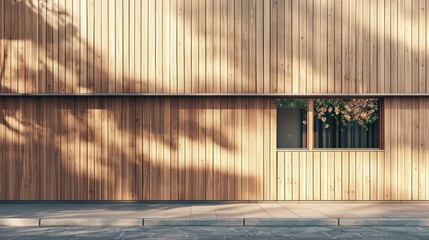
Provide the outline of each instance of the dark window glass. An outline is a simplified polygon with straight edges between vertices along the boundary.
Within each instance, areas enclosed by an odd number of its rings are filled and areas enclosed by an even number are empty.
[[[307,148],[307,99],[276,99],[277,107],[277,148]]]
[[[314,99],[314,148],[380,148],[380,103],[379,99],[363,98],[355,99]]]

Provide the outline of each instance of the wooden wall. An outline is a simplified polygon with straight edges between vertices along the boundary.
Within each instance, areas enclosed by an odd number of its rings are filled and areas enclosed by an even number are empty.
[[[121,93],[125,92],[152,93],[429,93],[429,77],[427,73],[429,10],[427,0],[262,0],[97,0],[2,0],[0,4],[0,93]]]
[[[385,149],[376,151],[334,151],[330,150],[296,151],[276,150],[276,111],[273,98],[251,98],[171,97],[132,98],[122,97],[113,98],[79,97],[58,98],[48,97],[10,97],[0,99],[0,200],[429,200],[429,149],[427,139],[429,132],[429,98],[385,98]]]

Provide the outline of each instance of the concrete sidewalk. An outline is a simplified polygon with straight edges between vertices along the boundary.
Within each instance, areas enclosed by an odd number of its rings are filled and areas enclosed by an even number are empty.
[[[197,202],[189,203],[114,203],[92,202],[65,203],[55,202],[20,203],[0,202],[0,225],[7,226],[151,226],[297,226],[372,226],[376,225],[381,226],[429,226],[429,202],[295,202],[255,203],[227,203],[217,202],[201,203]]]

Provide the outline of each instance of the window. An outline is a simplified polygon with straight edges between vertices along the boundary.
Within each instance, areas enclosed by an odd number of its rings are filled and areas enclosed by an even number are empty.
[[[380,113],[381,103],[380,99],[372,98],[328,98],[306,99],[296,99],[285,98],[276,100],[277,108],[277,148],[307,148],[308,144],[312,148],[381,148],[380,120],[381,116]],[[306,134],[309,128],[313,129],[312,134]]]
[[[307,148],[307,99],[277,99],[277,148]]]

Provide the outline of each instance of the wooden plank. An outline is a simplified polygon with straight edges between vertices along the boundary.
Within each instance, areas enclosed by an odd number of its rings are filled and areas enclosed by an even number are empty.
[[[164,165],[163,144],[163,137],[164,129],[163,127],[165,119],[163,117],[165,109],[160,106],[162,106],[163,98],[156,98],[154,103],[155,108],[154,126],[153,130],[155,134],[154,135],[156,143],[156,147],[155,149],[156,155],[154,155],[156,161],[151,160],[151,164],[153,163],[153,167],[154,171],[153,176],[155,177],[154,186],[163,186],[163,178],[164,178],[162,170]],[[156,187],[153,191],[153,200],[163,200],[163,187]]]
[[[309,93],[313,93],[313,45],[312,41],[313,37],[314,27],[313,28],[314,22],[313,18],[314,16],[314,2],[310,0],[307,0],[307,8],[306,12],[307,22],[307,27],[306,32],[307,30],[306,38],[310,40],[305,41],[307,45],[306,48],[307,49],[306,56],[307,65],[306,74],[306,92]]]
[[[284,14],[281,6],[279,6],[282,17],[279,19],[280,23],[283,21],[283,14],[284,16],[284,24],[285,28],[284,33],[285,34],[284,38],[285,44],[284,42],[285,47],[284,64],[285,71],[284,90],[285,93],[292,93],[292,85],[293,81],[292,76],[292,66],[293,62],[292,55],[293,50],[292,49],[292,45],[293,41],[292,36],[292,0],[284,0],[284,5],[282,2],[284,9]],[[316,4],[318,3],[320,4],[319,0]],[[281,39],[278,40],[281,41]],[[281,92],[281,90],[278,91]]]
[[[270,93],[270,79],[271,67],[270,62],[271,58],[270,53],[270,41],[271,43],[270,34],[271,19],[270,12],[271,14],[270,2],[268,1],[263,1],[263,23],[264,33],[263,31],[264,39],[264,44],[263,48],[264,54],[263,58],[264,64],[263,63],[264,79],[264,93]],[[239,16],[240,11],[238,14],[236,12],[236,16]],[[240,3],[241,5],[241,0],[238,0]],[[236,68],[237,70],[237,65]]]
[[[312,156],[313,160],[313,176],[312,174],[313,182],[312,186],[313,188],[313,199],[311,200],[320,200],[321,198],[321,156],[320,152],[313,152]]]
[[[257,62],[256,58],[257,52],[256,54],[257,49],[256,40],[257,36],[256,35],[256,0],[247,1],[248,5],[248,25],[248,60],[249,64],[248,67],[247,88],[247,92],[256,92],[257,84]]]
[[[101,200],[102,188],[102,148],[102,121],[101,116],[102,118],[101,111],[102,111],[100,107],[101,103],[101,99],[97,97],[94,101],[94,126],[93,131],[95,132],[94,145],[95,148],[94,153],[94,178],[95,186],[94,188],[95,200]],[[121,155],[121,159],[125,159],[123,155]],[[120,114],[123,116],[125,114]],[[123,193],[123,198],[125,195]],[[125,166],[122,167],[125,168]]]
[[[386,187],[385,176],[385,169],[386,169],[385,165],[386,160],[385,159],[385,153],[381,152],[378,152],[377,155],[377,161],[378,159],[377,166],[377,188],[378,186],[377,193],[377,200],[385,200],[385,195],[386,195],[385,191]]]
[[[380,70],[384,73],[384,78],[381,83],[384,84],[384,92],[391,92],[391,81],[392,83],[391,74],[391,69],[390,69],[392,62],[391,46],[391,42],[392,38],[391,37],[392,31],[391,27],[392,9],[391,5],[392,1],[388,0],[388,1],[385,0],[381,11],[384,11],[384,15],[379,14],[379,18],[384,24],[384,35],[381,39],[380,44],[382,44],[382,48],[384,49],[384,56],[381,56],[382,59],[384,59],[384,63],[381,65],[384,65],[384,70]]]
[[[378,48],[379,50],[378,42],[378,38],[381,33],[378,28],[377,21],[377,6],[379,0],[375,0],[370,2],[369,9],[369,27],[375,28],[378,31],[369,32],[369,69],[369,77],[368,81],[369,87],[368,85],[369,92],[374,93],[378,91],[379,74],[378,71],[383,67],[378,65]]]
[[[151,121],[150,123],[151,108],[153,99],[142,99],[143,103],[143,146],[143,168],[142,172],[143,176],[143,200],[147,200],[151,199],[150,191],[151,185],[151,171],[150,164],[152,156],[151,153]],[[179,183],[180,185],[180,180]]]
[[[214,42],[212,37],[207,37],[206,40],[206,82],[205,84],[206,88],[205,92],[210,93],[214,92],[213,91],[214,71],[213,65],[214,61],[213,56]],[[214,1],[212,0],[207,0],[206,3],[206,24],[207,32],[206,36],[211,36],[211,32],[213,28],[214,15],[213,8]],[[235,41],[237,41],[237,37],[236,36]],[[181,39],[178,39],[178,44],[180,40]],[[241,21],[235,20],[239,22]],[[235,59],[237,60],[236,56]]]
[[[356,184],[355,188],[355,192],[356,200],[364,200],[363,185],[364,180],[363,176],[364,161],[362,152],[356,152],[356,157],[355,161],[356,163],[355,184]]]
[[[197,199],[204,200],[206,199],[206,183],[207,179],[206,166],[206,132],[208,132],[206,125],[207,111],[206,104],[207,100],[203,98],[199,99],[198,112],[198,125],[199,123],[198,132],[198,162],[199,160],[198,169],[198,195]],[[232,184],[228,184],[228,188],[234,189]],[[228,194],[234,194],[234,190],[230,190]],[[172,115],[172,120],[174,119]],[[170,137],[173,139],[173,136]]]
[[[87,60],[88,54],[88,20],[87,22],[88,14],[88,1],[80,3],[80,16],[86,16],[79,18],[80,29],[79,37],[80,35],[80,43],[79,66],[80,64],[79,70],[79,74],[78,93],[88,93],[87,87],[88,83],[88,74],[87,76],[88,64]],[[52,84],[53,79],[48,74],[47,79],[47,92],[52,92],[53,87]],[[47,31],[48,35],[47,40],[48,42],[52,40],[51,34],[53,35],[55,30],[48,28]],[[53,57],[51,52],[47,55],[49,63],[49,59]],[[53,22],[52,17],[49,17],[48,22]],[[51,11],[47,11],[48,16],[53,13]],[[46,70],[49,71],[49,69]]]
[[[349,191],[350,187],[349,176],[350,166],[349,161],[350,163],[349,154],[351,153],[347,152],[343,152],[341,153],[341,157],[342,177],[342,200],[349,200],[349,196],[350,192]]]
[[[270,57],[271,61],[270,62],[271,66],[270,69],[270,93],[276,93],[277,91],[277,86],[278,76],[277,69],[276,69],[278,57],[277,52],[278,51],[277,44],[278,38],[277,40],[278,31],[271,31],[270,34],[270,39],[271,43],[270,50],[271,48]],[[271,0],[271,9],[270,13],[271,21],[271,29],[277,30],[278,28],[278,0]]]
[[[349,73],[350,63],[348,62],[350,59],[350,48],[349,43],[355,39],[349,40],[349,32],[351,32],[350,16],[350,12],[355,11],[355,9],[350,10],[350,1],[341,1],[342,5],[341,12],[342,16],[341,17],[342,21],[341,28],[341,44],[342,48],[341,53],[342,54],[341,59],[341,65],[337,67],[340,68],[341,66],[341,93],[349,93],[350,79]],[[336,4],[336,10],[338,10],[338,6]],[[338,37],[337,34],[338,34],[336,31],[336,37]],[[338,13],[336,12],[336,18]],[[337,42],[340,39],[336,39]]]
[[[392,121],[385,121],[384,126],[385,138],[384,140],[385,144],[384,165],[384,169],[380,170],[384,172],[385,179],[384,177],[384,193],[383,200],[390,200],[391,198],[391,177],[392,155],[392,145],[391,141],[392,135]],[[385,118],[383,119],[391,119],[392,117],[392,111],[391,107],[392,101],[391,99],[387,99],[383,101],[384,105],[384,114]]]
[[[378,30],[377,33],[377,63],[378,67],[377,72],[378,73],[377,78],[377,92],[385,92],[385,36],[385,25],[387,21],[385,19],[386,15],[385,12],[385,8],[391,7],[385,3],[389,1],[382,0],[378,0],[377,13]]]
[[[192,46],[192,1],[187,1],[185,0],[183,4],[184,28],[184,49],[185,47],[184,56],[184,93],[191,93],[192,91],[192,49],[191,52]]]
[[[177,35],[178,29],[177,30],[178,22],[177,11],[178,5],[178,1],[176,0],[170,2],[170,24],[169,22],[170,30],[170,52],[169,75],[170,73],[169,86],[169,91],[172,93],[177,93],[178,79],[178,64],[177,60],[178,52],[178,33]],[[144,26],[145,20],[143,20],[142,26],[144,30],[146,27]],[[142,60],[143,64],[148,60]],[[143,49],[146,49],[145,45],[143,45]],[[143,12],[143,16],[147,16]],[[142,52],[142,56],[146,56],[143,54]],[[145,19],[147,17],[142,17]],[[143,79],[145,76],[143,74]],[[142,7],[145,8],[145,6]],[[203,65],[206,63],[202,64]]]
[[[263,93],[264,91],[264,35],[264,2],[262,1],[256,1],[256,20],[255,18],[256,26],[256,33],[255,31],[256,37],[256,92],[259,93]],[[233,35],[230,37],[234,37],[234,34],[230,34]],[[235,1],[231,1],[229,2],[233,2]]]
[[[419,169],[420,168],[419,163],[419,134],[421,130],[420,128],[421,124],[419,122],[419,113],[420,103],[418,98],[413,98],[411,104],[411,128],[412,126],[411,133],[411,171],[411,200],[419,200]]]
[[[362,191],[362,200],[370,200],[371,192],[371,187],[370,164],[370,153],[368,152],[364,152],[363,151],[361,160],[362,162],[362,186],[363,184]]]
[[[274,99],[269,99],[270,103],[269,107],[270,111],[269,118],[270,116],[270,147],[271,145],[270,154],[270,167],[269,165],[270,171],[270,187],[271,195],[270,199],[275,199],[276,195],[276,178],[275,174],[277,165],[276,167],[277,162],[276,155],[276,141],[277,143],[276,136],[277,131],[276,124],[276,120],[277,118],[276,113],[277,109],[275,104]]]
[[[95,0],[94,7],[94,46],[98,46],[94,48],[94,60],[93,64],[94,78],[94,92],[98,93],[103,92],[102,85],[103,78],[102,73],[103,68],[102,67],[103,64],[102,59],[102,31],[103,22],[102,15],[102,0]],[[120,48],[124,48],[123,44],[121,44]],[[129,64],[125,65],[129,67]]]
[[[207,117],[206,115],[206,130],[207,128],[206,135],[206,164],[205,168],[206,174],[205,190],[206,194],[205,195],[205,199],[214,199],[214,144],[214,111],[213,106],[214,108],[214,103],[213,98],[208,98],[205,103]],[[238,189],[236,187],[236,194],[241,194],[241,192],[237,193]],[[179,133],[180,131],[180,125],[179,127]]]
[[[156,93],[156,86],[155,88],[156,80],[156,61],[153,60],[156,59],[156,40],[157,42],[156,33],[156,23],[155,25],[156,19],[156,1],[152,0],[148,0],[148,8],[147,12],[148,16],[148,32],[147,36],[148,48],[148,58],[147,63],[148,67],[147,72],[148,70],[147,92],[152,93]]]
[[[249,127],[249,99],[247,98],[243,98],[241,108],[242,106],[242,140],[241,138],[242,152],[241,154],[242,158],[242,167],[241,171],[242,177],[242,200],[249,200],[249,190],[252,186],[249,187],[249,132],[250,134]]]
[[[419,99],[419,120],[418,118],[419,126],[418,138],[419,144],[419,156],[418,163],[419,167],[418,176],[418,199],[423,201],[426,197],[426,176],[427,172],[426,171],[426,166],[427,164],[425,160],[427,155],[427,142],[425,134],[428,128],[427,123],[427,118],[425,114],[426,112],[426,99]]]
[[[163,188],[162,199],[165,200],[171,200],[171,183],[170,185],[171,179],[171,141],[171,124],[172,120],[171,115],[171,98],[166,98],[162,100],[163,116],[163,134],[162,138],[164,155],[163,158],[163,164],[161,167],[160,165],[162,178],[163,185],[162,183]]]
[[[299,199],[300,195],[300,162],[300,157],[299,152],[292,152],[292,162],[291,166],[292,174],[292,200],[301,200]]]
[[[371,152],[370,155],[370,200],[378,200],[378,193],[380,185],[379,185],[377,176],[378,174],[378,163],[380,159],[378,159],[378,154],[375,152]]]
[[[307,79],[307,35],[307,1],[299,1],[299,56],[300,65],[299,76],[299,93],[303,93],[307,92],[307,83],[306,85]]]
[[[308,184],[306,180],[307,178],[306,174],[307,170],[306,158],[307,153],[305,152],[300,152],[299,155],[299,161],[300,159],[299,168],[299,199],[302,200],[307,200],[307,194],[306,196],[307,190],[307,184]]]
[[[219,14],[220,20],[219,19],[220,25],[220,49],[219,61],[220,67],[220,74],[219,78],[220,86],[219,92],[224,93],[228,92],[228,0],[221,0],[217,2],[221,3],[220,4]],[[249,0],[249,6],[251,4]]]
[[[255,136],[256,140],[256,145],[255,147],[256,151],[255,155],[256,157],[256,161],[255,165],[256,169],[256,198],[258,200],[263,200],[264,198],[264,141],[264,117],[263,112],[264,108],[264,99],[262,98],[255,99],[256,103],[256,132]]]
[[[277,196],[276,200],[280,201],[284,201],[285,199],[285,180],[286,182],[285,175],[285,152],[282,151],[277,153],[278,168],[277,169],[277,180],[278,178],[277,187]]]
[[[400,116],[398,116],[398,98],[393,98],[391,101],[391,121],[390,125],[391,139],[391,168],[390,175],[391,179],[390,183],[391,187],[391,200],[397,200],[398,198],[398,149],[398,129],[399,131],[398,125]]]
[[[403,134],[399,135],[403,140],[403,157],[402,161],[403,163],[404,183],[403,181],[404,187],[403,189],[404,193],[404,199],[411,200],[412,192],[412,152],[411,147],[408,143],[412,143],[412,132],[413,128],[412,123],[412,106],[413,102],[411,98],[405,98],[403,101],[403,116],[404,114]]]
[[[149,133],[150,151],[149,164],[149,200],[153,200],[158,198],[158,191],[157,189],[160,183],[157,180],[157,165],[159,164],[157,156],[157,147],[158,143],[157,140],[157,136],[159,133],[157,127],[159,123],[159,119],[156,115],[159,113],[159,109],[157,109],[158,99],[154,98],[155,99],[151,99],[149,115],[150,122]]]
[[[426,69],[426,60],[425,56],[427,47],[426,44],[427,39],[426,32],[425,32],[427,27],[426,20],[426,12],[427,10],[426,1],[422,0],[420,0],[418,9],[419,13],[418,26],[418,47],[419,51],[418,56],[419,75],[418,86],[419,92],[422,93],[426,91],[426,87],[427,87],[425,79]]]
[[[234,137],[235,139],[235,116],[236,112],[234,108],[234,98],[228,98],[227,115],[228,122],[227,141],[227,149],[228,153],[227,159],[228,157],[227,164],[228,162],[227,169],[228,177],[227,184],[228,182],[227,189],[228,192],[227,197],[228,200],[235,200],[235,178],[236,180],[235,169],[234,154],[236,147]],[[228,86],[230,86],[230,82],[228,82]]]
[[[136,142],[137,138],[136,129],[136,99],[130,98],[126,100],[128,100],[128,104],[127,108],[129,109],[127,115],[127,128],[125,129],[128,133],[128,149],[125,151],[128,152],[127,163],[128,173],[127,178],[129,178],[128,191],[128,199],[133,200],[137,200],[136,188],[137,182],[137,178],[136,174],[137,168],[136,149],[137,147]],[[102,134],[106,134],[104,132],[104,127],[102,130]],[[101,162],[106,162],[103,158]],[[167,188],[163,185],[162,185],[165,190]],[[167,135],[163,138],[167,139]],[[102,135],[102,142],[104,137]],[[102,123],[103,121],[103,114],[102,117]],[[103,164],[104,167],[107,164]]]
[[[105,93],[110,91],[110,87],[114,87],[114,83],[109,81],[109,70],[110,72],[109,59],[110,55],[109,50],[109,31],[114,31],[109,29],[109,2],[104,0],[101,4],[100,9],[97,10],[101,16],[101,26],[97,25],[100,29],[97,31],[102,33],[99,36],[101,41],[97,42],[101,45],[96,46],[101,49],[100,55],[101,59],[101,64],[98,66],[101,70],[101,91]],[[81,19],[86,19],[82,16],[86,15],[82,15]]]
[[[363,0],[358,0],[355,2],[356,12],[355,19],[356,17],[355,24],[356,50],[356,67],[355,74],[356,72],[355,87],[355,92],[358,93],[362,93],[364,92],[363,85],[363,26]]]
[[[95,41],[94,37],[95,33],[94,16],[95,0],[88,0],[87,3],[87,43],[88,46],[93,46],[95,45]],[[94,92],[94,55],[95,49],[88,47],[87,50],[87,69],[86,88],[87,88],[86,93],[90,93]],[[62,92],[62,91],[61,83],[57,92]],[[112,47],[116,49],[116,46]],[[59,59],[61,60],[61,56]],[[60,71],[60,75],[61,77],[61,73]],[[60,39],[61,41],[61,36]],[[61,67],[60,70],[61,72]]]
[[[15,26],[15,30],[12,29],[10,39],[12,40],[10,43],[11,71],[11,75],[16,73],[16,77],[11,79],[9,87],[12,92],[38,92],[34,87],[36,83],[35,75],[38,69],[38,61],[31,61],[31,59],[37,59],[37,48],[31,44],[38,42],[37,35],[37,25],[38,19],[37,15],[32,19],[27,16],[34,14],[31,8],[25,7],[26,4],[32,5],[33,1],[28,1],[23,3],[25,4],[14,5],[12,9],[14,15],[12,15],[11,20],[16,21],[13,17],[17,18],[22,17],[24,24]],[[28,38],[28,41],[20,41],[19,39]],[[16,23],[11,23],[12,28]],[[37,6],[34,7],[37,11]],[[13,41],[16,38],[18,41]],[[35,71],[30,71],[31,68]]]
[[[292,200],[293,198],[293,189],[292,162],[292,152],[285,152],[284,161],[284,180],[285,184],[284,197],[285,200]]]
[[[328,200],[328,152],[323,151],[323,152],[320,153],[320,167],[321,171],[320,190],[321,195],[320,200]]]
[[[357,167],[356,169],[357,164],[356,159],[356,154],[355,152],[351,152],[349,155],[350,162],[349,163],[349,196],[348,200],[354,200],[358,199],[356,198],[357,194],[356,187]]]
[[[81,40],[80,29],[80,1],[73,1],[73,9],[69,9],[72,11],[72,27],[73,25],[72,36],[73,48],[72,52],[73,64],[72,70],[73,80],[71,90],[74,93],[79,93],[80,83],[80,73],[81,69],[80,62],[80,44]],[[45,78],[42,80],[39,79],[39,92],[46,87],[44,86],[40,86],[44,83]],[[39,51],[39,58],[41,53]],[[39,33],[40,34],[46,34],[44,33]],[[45,51],[40,51],[43,52]]]
[[[163,32],[163,1],[155,1],[154,4],[155,6],[153,20],[155,21],[154,26],[154,31],[155,33],[154,38],[155,42],[153,43],[155,48],[154,53],[156,58],[149,58],[149,62],[154,62],[155,70],[154,68],[155,73],[155,77],[154,88],[156,93],[162,93],[163,89],[163,51],[164,53],[163,44],[164,39]],[[188,9],[185,9],[187,17],[188,11],[187,13]],[[185,45],[185,47],[191,47],[190,45]],[[189,69],[185,69],[185,75],[188,70]],[[190,32],[190,28],[186,28],[189,30]],[[187,60],[185,57],[185,61]],[[186,41],[186,34],[185,39]],[[188,48],[186,49],[192,49]],[[189,22],[191,21],[186,21]],[[185,65],[186,67],[186,62]]]
[[[429,117],[427,117],[429,113],[429,104],[427,99],[425,99],[424,105],[423,110],[424,108],[424,114],[423,114],[425,117],[424,126],[424,136],[428,136],[429,132]],[[423,155],[423,159],[428,159],[429,155],[429,151],[427,142],[425,142]],[[427,200],[429,198],[428,193],[429,195],[429,184],[425,181],[424,186],[425,184],[425,190],[426,196],[425,200]],[[425,162],[425,172],[426,178],[429,174],[429,163]]]
[[[357,10],[356,5],[357,1],[349,1],[348,9],[349,19],[349,26],[350,26],[348,30],[349,34],[348,45],[349,43],[348,52],[348,59],[346,59],[346,60],[348,64],[347,69],[348,67],[348,83],[349,81],[348,92],[351,93],[355,93],[356,91],[356,84],[357,74],[356,67],[357,61],[356,42],[356,29],[358,28],[356,20]]]
[[[327,83],[326,81],[328,93],[334,93],[335,91],[335,85],[336,81],[335,76],[335,65],[336,67],[335,59],[336,61],[335,54],[335,1],[333,0],[327,0],[327,9],[328,13],[327,20]]]
[[[234,185],[235,193],[234,200],[242,199],[242,143],[241,145],[242,137],[242,122],[243,124],[242,115],[242,107],[241,109],[242,98],[234,99],[234,113],[235,111],[234,120],[234,137],[235,135],[234,141],[236,148],[234,152],[234,170],[235,180]],[[208,113],[212,110],[207,109]],[[207,118],[210,116],[209,113]]]
[[[343,194],[343,188],[344,186],[342,174],[342,157],[341,152],[335,152],[333,161],[334,161],[335,182],[334,185],[334,196],[335,200],[342,200]]]
[[[36,117],[39,117],[38,122],[40,122],[41,127],[38,131],[38,138],[36,142],[36,146],[39,150],[39,160],[38,179],[36,179],[39,190],[39,193],[36,192],[36,194],[33,198],[35,199],[46,200],[47,196],[48,183],[47,181],[50,174],[48,171],[47,161],[47,151],[48,151],[46,143],[47,141],[47,136],[46,131],[47,127],[46,122],[47,124],[47,113],[46,115],[47,109],[46,98],[41,98],[36,106]],[[80,176],[78,176],[78,182],[80,182]],[[0,130],[0,136],[1,134],[1,128]],[[1,157],[1,151],[0,154]]]
[[[399,61],[397,61],[399,55],[398,42],[396,41],[392,38],[390,42],[390,46],[391,56],[390,54],[391,63],[389,71],[391,75],[391,79],[390,84],[391,91],[390,92],[394,93],[398,92],[398,71],[399,71],[398,67]],[[398,32],[399,32],[398,25],[398,0],[392,0],[391,3],[391,20],[390,29],[391,33],[390,36],[397,36]]]
[[[263,115],[263,142],[264,146],[263,157],[263,168],[264,174],[263,178],[264,196],[264,200],[268,200],[271,199],[270,196],[270,155],[271,144],[275,144],[270,142],[270,106],[272,99],[268,98],[264,98]],[[241,132],[236,131],[236,139],[241,137]],[[239,113],[241,111],[235,110]],[[236,103],[237,109],[238,107]],[[236,165],[237,167],[237,162]]]
[[[42,48],[38,48],[39,65],[38,66],[39,73],[38,78],[39,82],[39,86],[38,93],[46,93],[47,87],[47,55],[46,57],[47,51],[47,0],[43,1],[39,1],[38,22],[38,42],[39,46],[43,46]],[[78,13],[80,13],[80,6],[76,4],[73,6],[77,5],[78,9],[73,9]],[[77,16],[77,20],[79,23],[79,14]],[[80,54],[78,51],[78,57]],[[79,72],[81,70],[76,70]],[[80,39],[80,34],[79,37]]]
[[[141,3],[141,38],[141,58],[142,56],[141,63],[141,93],[145,93],[149,92],[149,78],[148,74],[149,70],[148,56],[149,56],[148,52],[149,52],[148,46],[149,42],[149,7],[149,0],[142,0]]]
[[[285,93],[285,82],[286,66],[285,68],[286,62],[286,45],[291,41],[285,39],[286,35],[285,31],[286,31],[285,15],[286,13],[285,4],[285,0],[278,0],[277,22],[278,28],[278,42],[277,64],[276,66],[278,75],[276,81],[277,87],[277,91],[281,93]],[[290,22],[288,22],[288,26],[290,29]],[[290,14],[286,18],[290,19]],[[290,12],[290,8],[288,5],[288,9]]]
[[[320,50],[321,62],[320,69],[321,77],[320,86],[321,86],[320,91],[322,93],[328,93],[328,63],[326,60],[328,57],[328,41],[327,43],[328,35],[328,8],[327,1],[321,1],[321,7],[320,5],[321,11],[321,23]],[[293,49],[295,49],[294,46]]]
[[[185,71],[188,69],[192,72],[189,73],[191,77],[189,84],[191,84],[185,88],[189,88],[188,92],[193,93],[197,93],[199,90],[199,68],[198,64],[199,60],[199,1],[195,2],[188,1],[191,5],[190,7],[185,9],[185,11],[190,10],[187,12],[185,17],[191,22],[190,29],[187,31],[190,33],[191,39],[187,46],[192,47],[186,49],[190,49],[191,54],[189,64],[190,62],[190,68],[186,68]],[[226,26],[222,26],[225,28],[226,30]],[[186,40],[186,34],[185,36],[185,42]]]
[[[170,155],[170,175],[171,173],[170,179],[171,185],[170,189],[171,199],[174,200],[180,199],[178,197],[178,188],[179,190],[178,181],[179,172],[178,159],[178,138],[179,108],[178,99],[172,99],[171,103],[170,122],[171,126],[170,127],[170,148],[171,146]]]
[[[178,0],[177,5],[177,67],[178,75],[177,79],[178,85],[177,83],[178,88],[177,92],[180,93],[184,93],[185,91],[185,75],[184,69],[185,57],[184,38],[185,30],[184,7],[184,0]],[[209,22],[210,20],[209,15],[207,21]],[[208,50],[210,46],[208,42],[208,48],[207,46]],[[208,73],[209,78],[212,75]],[[209,42],[212,38],[208,38]],[[209,56],[208,60],[212,59]],[[150,61],[151,58],[148,58],[148,61]],[[209,49],[208,52],[210,53]],[[210,66],[209,62],[208,65]]]
[[[114,153],[115,160],[114,160],[116,164],[115,173],[115,198],[118,199],[123,199],[123,174],[122,153],[122,143],[123,139],[122,134],[120,130],[121,129],[123,128],[123,121],[121,117],[123,108],[122,107],[121,102],[119,98],[115,98],[113,102],[114,106],[114,121],[116,126],[115,131],[115,139],[116,147]]]
[[[419,46],[419,9],[420,11],[419,5],[419,1],[413,1],[411,4],[410,16],[411,22],[411,35],[410,50],[411,58],[410,62],[411,74],[412,83],[411,86],[411,92],[419,92],[420,83],[419,72],[420,67],[419,62],[419,57],[420,53]]]
[[[171,39],[170,30],[170,24],[171,26],[170,20],[173,9],[171,9],[171,1],[163,0],[162,17],[162,35],[163,33],[162,48],[163,52],[162,59],[162,69],[163,73],[162,82],[162,92],[165,93],[169,93],[170,91],[170,65],[169,67],[170,61],[170,55],[171,51],[170,48],[171,44],[170,43]]]
[[[199,33],[198,52],[199,50],[198,59],[199,57],[198,66],[199,70],[198,79],[198,92],[202,93],[206,93],[206,72],[207,66],[206,62],[207,58],[206,48],[206,44],[208,36],[206,32],[208,32],[206,25],[206,2],[202,0],[199,4],[198,14],[199,18],[198,17],[199,25]],[[228,24],[232,24],[232,26],[228,26],[229,30],[229,34],[232,34],[232,37],[228,36],[229,45],[228,46],[228,51],[232,51],[232,57],[233,55],[234,45],[233,40],[233,36],[234,32],[233,29],[233,22],[231,22]],[[228,63],[230,67],[231,63],[233,66],[233,62],[229,62],[234,60],[229,58]],[[233,70],[228,70],[228,75],[233,75],[233,72],[229,72]],[[228,7],[228,12],[232,10]],[[233,85],[231,84],[227,87],[230,88],[230,85],[233,87]],[[233,21],[233,18],[228,20]],[[230,41],[232,41],[232,46],[230,42]],[[233,17],[233,11],[232,14]],[[174,53],[173,56],[174,58]]]
[[[257,164],[257,133],[258,129],[257,122],[257,107],[256,103],[257,99],[253,98],[249,98],[249,108],[248,115],[249,119],[248,124],[248,132],[249,130],[248,137],[248,173],[247,177],[248,185],[248,193],[249,191],[248,199],[250,200],[257,199],[257,168],[256,170]]]
[[[370,92],[370,81],[371,83],[370,74],[370,69],[371,59],[370,52],[371,48],[370,35],[370,30],[371,26],[370,23],[371,13],[370,13],[372,8],[369,0],[363,0],[362,3],[362,33],[361,31],[362,37],[362,62],[363,60],[362,69],[362,93],[366,93]]]
[[[199,140],[198,142],[199,125],[198,121],[199,117],[198,104],[199,106],[199,99],[193,99],[189,101],[191,102],[190,119],[191,124],[189,125],[190,135],[190,144],[193,149],[189,152],[189,159],[190,165],[191,177],[191,183],[193,191],[192,190],[191,199],[198,199],[199,192],[198,191],[198,182],[200,181],[199,176],[199,165],[198,148]],[[195,125],[196,122],[196,127]]]
[[[213,200],[221,200],[222,196],[221,194],[222,188],[221,183],[222,179],[221,164],[221,139],[222,133],[221,129],[222,125],[221,120],[221,98],[214,98],[213,101],[213,169],[214,173],[213,180]]]
[[[249,76],[249,24],[242,24],[241,27],[241,42],[242,52],[241,59],[242,57],[241,63],[242,69],[241,88],[241,92],[246,93],[248,92]],[[249,19],[249,6],[246,1],[245,3],[243,0],[242,9],[242,14],[241,18],[243,23],[245,22],[248,23]]]
[[[399,16],[405,16],[405,2],[407,1],[402,0],[398,0],[397,13],[397,32],[398,30],[397,35],[403,39],[397,46],[398,50],[397,57],[398,61],[397,66],[398,72],[397,87],[397,91],[400,92],[405,92],[405,81],[403,81],[405,78],[405,47],[407,43],[406,40],[405,35],[406,37],[405,30],[405,23],[406,21]]]
[[[336,165],[335,156],[335,152],[328,152],[327,155],[327,180],[328,192],[327,194],[328,200],[335,200],[335,184],[337,177],[335,174],[337,171],[335,171]]]
[[[299,79],[300,65],[299,50],[298,52],[299,46],[299,2],[301,1],[296,0],[292,0],[292,4],[291,9],[292,7],[292,13],[296,13],[292,15],[292,37],[291,35],[292,41],[292,93],[299,93]]]

